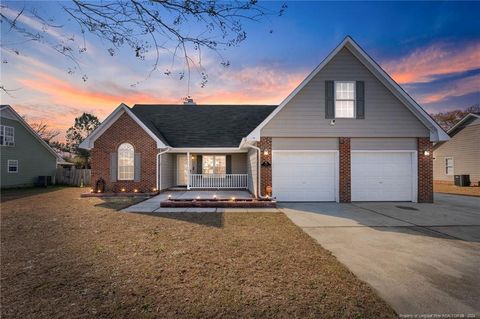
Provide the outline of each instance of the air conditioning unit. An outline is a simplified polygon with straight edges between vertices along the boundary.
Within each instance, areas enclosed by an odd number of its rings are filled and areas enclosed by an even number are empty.
[[[470,186],[470,179],[469,175],[454,175],[454,184],[457,186]]]

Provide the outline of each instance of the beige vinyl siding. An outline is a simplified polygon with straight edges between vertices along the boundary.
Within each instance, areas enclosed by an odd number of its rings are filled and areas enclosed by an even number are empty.
[[[353,137],[357,136],[366,137],[429,137],[429,131],[402,102],[401,102],[360,62],[347,48],[343,48],[294,98],[261,130],[261,136],[280,137]],[[329,125],[331,120],[325,118],[325,80],[344,81],[365,81],[365,119],[337,119],[334,126]]]
[[[232,174],[247,174],[247,153],[232,153],[231,156]]]
[[[56,171],[56,157],[34,136],[17,120],[1,117],[0,122],[3,125],[14,127],[15,133],[15,146],[0,146],[1,169],[1,188],[15,187],[32,186],[38,176],[51,176],[53,183]],[[8,160],[18,160],[18,173],[7,173],[7,166]]]
[[[250,149],[247,155],[247,159],[246,163],[247,163],[248,185],[248,189],[252,194],[256,194],[258,184],[257,183],[258,162],[257,150],[253,149]]]
[[[351,149],[354,150],[417,150],[417,138],[351,138]]]
[[[454,182],[454,176],[466,174],[470,175],[470,180],[473,184],[477,185],[480,180],[480,118],[467,126],[455,135],[448,141],[439,146],[434,152],[434,180]],[[445,158],[452,157],[453,158],[454,164],[453,175],[446,175],[445,166]]]
[[[161,185],[161,189],[166,189],[175,185],[175,174],[176,176],[175,165],[176,155],[168,153],[166,153],[161,155]]]
[[[339,143],[338,138],[272,138],[272,149],[275,150],[338,150]]]

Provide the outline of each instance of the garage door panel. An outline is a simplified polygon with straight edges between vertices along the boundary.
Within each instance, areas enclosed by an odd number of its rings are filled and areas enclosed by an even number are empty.
[[[413,165],[411,152],[353,152],[351,157],[352,179],[352,201],[413,201]]]
[[[275,152],[273,156],[272,173],[273,195],[280,201],[335,201],[335,153],[331,152]]]

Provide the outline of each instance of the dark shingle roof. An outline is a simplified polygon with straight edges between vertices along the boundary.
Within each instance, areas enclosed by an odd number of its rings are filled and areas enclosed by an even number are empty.
[[[131,109],[136,116],[155,134],[164,142],[171,147],[238,147],[243,137],[245,137],[259,125],[276,107],[272,105],[137,105]]]

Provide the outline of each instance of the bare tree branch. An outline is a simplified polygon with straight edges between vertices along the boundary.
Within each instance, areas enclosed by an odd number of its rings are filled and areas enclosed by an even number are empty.
[[[135,57],[145,61],[146,55],[153,49],[155,53],[154,63],[145,79],[149,78],[153,72],[158,70],[160,61],[160,51],[165,51],[172,55],[172,71],[178,58],[184,61],[180,75],[180,79],[188,72],[187,79],[190,87],[190,71],[195,70],[201,77],[201,87],[207,84],[207,74],[202,65],[202,47],[213,51],[221,61],[222,66],[229,66],[230,62],[223,59],[220,50],[231,47],[237,46],[248,37],[242,23],[246,21],[260,22],[264,19],[275,14],[282,15],[287,7],[284,3],[278,11],[265,8],[255,0],[244,0],[224,1],[218,0],[202,1],[180,0],[114,0],[106,2],[99,2],[95,0],[72,0],[67,3],[61,3],[63,10],[80,28],[83,38],[83,46],[78,50],[74,49],[75,39],[70,38],[54,43],[45,35],[45,31],[53,28],[62,29],[62,25],[54,22],[24,8],[13,18],[0,12],[0,19],[10,25],[10,30],[15,31],[28,39],[47,45],[74,63],[76,68],[81,69],[76,56],[86,50],[85,37],[86,32],[96,36],[111,47],[106,49],[112,56],[123,47],[128,47]],[[22,26],[20,17],[28,12],[29,18],[34,18],[44,26],[44,32],[36,32]],[[171,70],[162,70],[163,74],[170,75]],[[2,3],[1,8],[7,8]]]

